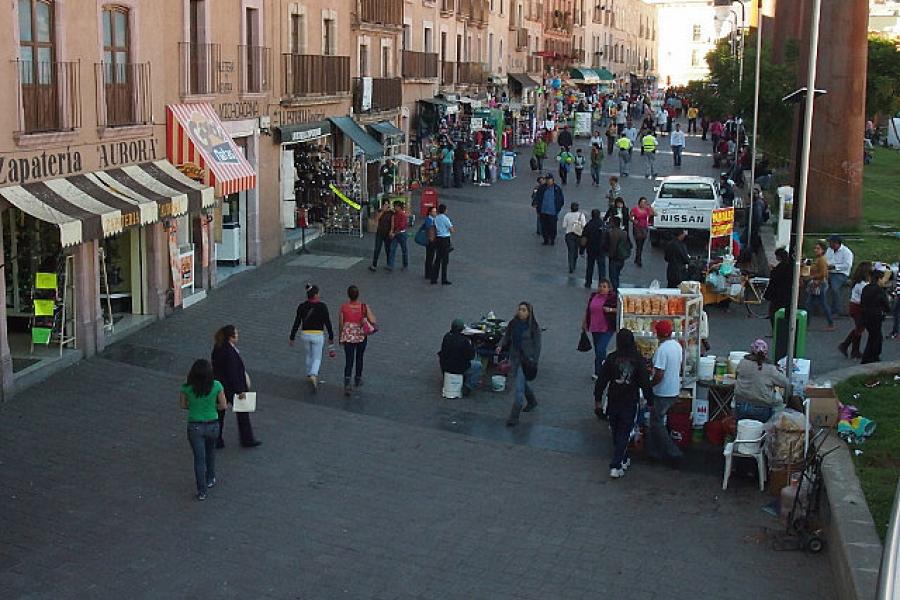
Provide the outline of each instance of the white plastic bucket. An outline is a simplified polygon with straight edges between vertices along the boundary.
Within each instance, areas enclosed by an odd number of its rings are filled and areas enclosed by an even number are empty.
[[[501,392],[505,391],[507,378],[503,375],[495,375],[491,377],[492,390],[495,392]]]
[[[736,375],[737,367],[742,359],[743,360],[746,357],[747,353],[746,351],[733,351],[729,353],[728,366],[729,374]]]
[[[738,421],[737,434],[737,440],[754,440],[760,438],[763,433],[764,424],[760,421],[752,419],[742,419]],[[757,453],[759,445],[755,443],[743,443],[737,444],[735,450],[740,453],[749,454]]]
[[[451,399],[460,398],[462,395],[463,375],[459,374],[444,373],[443,387],[442,394],[443,398]]]
[[[711,355],[701,357],[699,361],[698,378],[701,380],[712,380],[714,376],[714,372],[716,357]]]

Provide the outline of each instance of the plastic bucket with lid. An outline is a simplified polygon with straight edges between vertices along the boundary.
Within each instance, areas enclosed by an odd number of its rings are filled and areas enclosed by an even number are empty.
[[[444,373],[444,377],[442,394],[443,398],[453,399],[462,397],[463,375],[460,374]]]
[[[712,355],[700,357],[698,372],[698,378],[702,380],[712,380],[714,376],[716,357]]]
[[[729,353],[728,364],[728,368],[729,374],[735,374],[740,361],[746,357],[747,353],[746,351],[733,351]]]
[[[742,419],[738,421],[736,440],[754,440],[762,437],[764,424],[762,422],[754,419]],[[759,446],[758,442],[736,444],[735,451],[747,454],[752,454],[757,452]]]
[[[502,375],[494,375],[491,379],[492,390],[495,392],[501,392],[505,391],[506,387],[506,376]]]

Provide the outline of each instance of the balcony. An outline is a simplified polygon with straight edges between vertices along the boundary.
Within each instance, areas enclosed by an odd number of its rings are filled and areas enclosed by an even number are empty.
[[[544,70],[543,63],[543,58],[538,56],[529,56],[527,60],[527,72],[530,74],[542,74]]]
[[[348,94],[351,90],[350,67],[350,58],[346,56],[333,56],[294,54],[282,54],[283,78],[283,97],[291,99],[295,99],[320,96],[332,96],[340,94]]]
[[[243,94],[257,94],[271,91],[271,62],[270,49],[266,47],[254,46],[238,46],[239,68],[239,91]]]
[[[455,0],[441,0],[440,10],[441,16],[448,16],[452,15],[455,9]]]
[[[544,8],[543,3],[532,0],[528,5],[528,9],[525,19],[536,22],[542,22],[544,18]]]
[[[363,106],[363,99],[366,95],[363,91],[363,78],[353,78],[353,108],[355,113],[379,112],[399,109],[402,104],[402,78],[371,78],[372,85],[370,106]]]
[[[98,127],[120,127],[152,124],[151,63],[127,64],[95,63],[95,75]]]
[[[575,63],[579,65],[584,64],[586,58],[585,49],[574,49],[571,54],[571,58]]]
[[[456,64],[457,68],[457,83],[464,84],[485,84],[487,80],[485,68],[482,63],[470,62],[462,62]]]
[[[477,28],[483,28],[487,27],[490,13],[489,0],[472,0],[471,4],[472,8],[470,23]]]
[[[457,0],[456,16],[459,21],[466,22],[473,16],[473,4],[474,0]]]
[[[573,30],[573,23],[571,13],[558,10],[551,11],[549,22],[546,27],[552,32],[559,33],[571,34]]]
[[[523,51],[528,49],[529,36],[529,32],[527,29],[519,27],[516,33],[516,47],[517,51]]]
[[[182,96],[201,95],[210,95],[218,93],[219,79],[220,48],[218,44],[195,44],[188,42],[181,42],[179,46],[180,84],[180,92]]]
[[[356,0],[356,14],[357,24],[366,25],[372,25],[394,29],[398,29],[402,28],[403,22],[404,0]]]
[[[453,85],[456,81],[456,76],[455,69],[456,63],[452,62],[441,62],[441,85]]]
[[[47,62],[14,60],[18,77],[18,104],[23,109],[18,118],[18,132],[26,134],[74,130],[81,126],[80,80],[80,62]]]
[[[405,50],[402,53],[402,76],[405,78],[418,79],[438,77],[438,55],[435,53],[417,52]]]

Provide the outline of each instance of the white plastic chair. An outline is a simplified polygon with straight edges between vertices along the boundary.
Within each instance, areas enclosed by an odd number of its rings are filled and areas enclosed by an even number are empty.
[[[745,440],[736,440],[725,445],[723,453],[725,458],[725,465],[722,488],[726,491],[732,468],[732,460],[733,456],[751,457],[756,459],[758,470],[758,474],[760,491],[764,491],[767,475],[763,445],[766,435],[764,431],[760,438]],[[754,448],[752,452],[747,451],[748,448]]]

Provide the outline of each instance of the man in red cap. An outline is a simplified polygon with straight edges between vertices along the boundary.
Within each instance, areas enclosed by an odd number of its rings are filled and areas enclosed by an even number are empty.
[[[666,428],[665,417],[670,408],[676,403],[681,387],[681,372],[683,360],[683,350],[680,343],[672,337],[672,322],[668,320],[660,320],[655,323],[654,327],[660,344],[653,357],[653,386],[654,401],[651,408],[647,446],[648,456],[660,460],[665,460],[675,463],[682,457],[682,452],[675,444]]]

